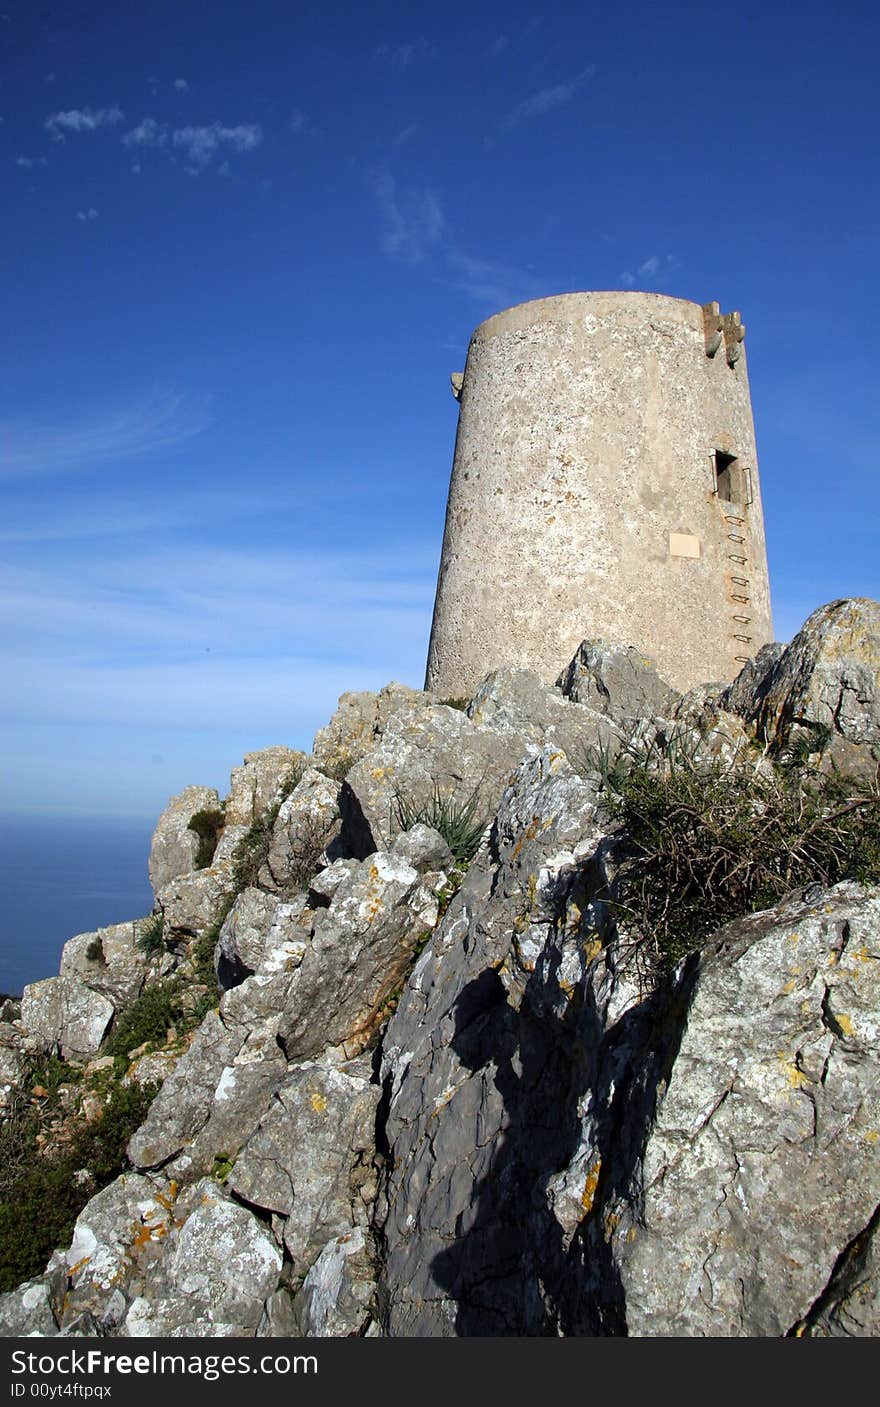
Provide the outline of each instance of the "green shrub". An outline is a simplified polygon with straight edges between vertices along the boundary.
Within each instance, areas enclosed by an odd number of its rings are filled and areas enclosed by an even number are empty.
[[[189,820],[187,828],[195,833],[198,839],[198,847],[194,863],[196,869],[204,869],[211,864],[225,821],[224,810],[216,809],[204,809],[197,812]]]
[[[404,831],[419,823],[426,824],[440,833],[449,847],[457,863],[466,864],[473,860],[489,820],[482,808],[478,787],[462,799],[443,792],[435,782],[430,799],[418,801],[395,792],[395,803],[399,824]]]
[[[104,962],[104,955],[102,943],[100,938],[96,936],[87,944],[85,956],[90,961]]]
[[[697,760],[678,738],[641,754],[630,752],[628,769],[617,780],[612,806],[622,826],[622,865],[611,902],[623,918],[642,968],[655,976],[697,948],[719,927],[738,916],[770,907],[792,889],[815,882],[828,886],[847,878],[869,883],[880,880],[880,787],[808,766],[806,750],[780,768],[743,755],[730,762]]]
[[[75,1221],[86,1202],[126,1167],[125,1149],[129,1139],[144,1120],[158,1086],[113,1087],[102,1119],[89,1125],[81,1118],[69,1124],[63,1141],[48,1153],[41,1153],[37,1140],[42,1126],[41,1115],[25,1097],[14,1105],[0,1129],[0,1294],[43,1271],[54,1248],[69,1242]],[[76,1071],[67,1071],[70,1083],[77,1079]],[[84,1171],[90,1175],[84,1179],[75,1175]]]
[[[102,1047],[102,1054],[114,1056],[127,1056],[128,1052],[147,1042],[164,1042],[168,1031],[181,1017],[180,997],[182,985],[178,979],[170,978],[147,986],[140,994],[118,1017]]]

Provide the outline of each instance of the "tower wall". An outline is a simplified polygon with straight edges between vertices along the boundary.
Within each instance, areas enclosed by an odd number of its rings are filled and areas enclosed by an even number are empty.
[[[553,683],[583,638],[611,638],[636,645],[654,658],[663,677],[680,689],[711,680],[729,680],[772,634],[766,551],[749,389],[739,316],[655,293],[573,293],[522,304],[486,320],[471,337],[464,377],[452,379],[460,398],[460,413],[425,685],[448,697],[468,695],[491,668],[526,666]]]

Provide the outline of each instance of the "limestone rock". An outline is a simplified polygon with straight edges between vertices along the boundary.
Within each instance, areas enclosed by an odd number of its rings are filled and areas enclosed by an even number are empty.
[[[192,1141],[208,1120],[216,1091],[224,1070],[232,1064],[244,1044],[245,1033],[236,1028],[227,1029],[213,1011],[206,1016],[187,1052],[178,1062],[151,1106],[146,1120],[129,1142],[128,1155],[135,1167],[143,1169],[156,1168],[167,1162]]]
[[[518,735],[539,747],[558,748],[565,752],[575,766],[579,765],[589,748],[615,740],[619,732],[605,712],[588,703],[574,701],[564,697],[560,689],[543,683],[537,675],[527,670],[504,669],[493,672],[479,687],[467,711],[472,721],[497,733]]]
[[[267,860],[258,877],[265,887],[285,894],[304,889],[322,862],[322,858],[340,832],[340,816],[338,804],[339,785],[310,767],[305,772],[294,790],[281,806],[272,832]]]
[[[239,894],[220,931],[216,955],[218,978],[222,989],[233,987],[255,972],[268,973],[293,969],[299,965],[308,942],[309,930],[303,924],[306,897],[302,895],[290,902],[257,888],[248,887]]]
[[[51,1290],[47,1277],[37,1277],[0,1296],[0,1338],[21,1338],[33,1336],[57,1336],[58,1326],[51,1307]]]
[[[585,640],[557,681],[564,695],[620,722],[655,716],[668,717],[679,696],[658,674],[654,662],[633,646],[600,640]]]
[[[364,1217],[364,1208],[353,1186],[353,1169],[363,1156],[373,1157],[375,1112],[381,1090],[369,1081],[369,1063],[361,1061],[337,1067],[311,1061],[292,1068],[256,1132],[242,1150],[229,1177],[229,1188],[246,1202],[283,1217],[283,1239],[297,1275],[304,1275],[330,1238],[347,1235]]]
[[[875,1143],[880,1116],[878,1037],[880,1030],[880,891],[842,884],[729,924],[682,976],[665,1004],[663,1038],[637,1008],[606,1040],[587,1136],[591,1205],[583,1226],[583,1303],[599,1311],[571,1321],[580,1333],[601,1322],[625,1322],[629,1335],[778,1336],[793,1332],[819,1306],[831,1310],[828,1293],[839,1259],[875,1221],[880,1184]],[[638,1062],[643,1077],[610,1098],[609,1081],[625,1054]]]
[[[846,744],[880,746],[880,603],[866,598],[833,601],[814,612],[794,639],[776,659],[768,652],[765,672],[739,676],[722,701],[755,723],[760,737],[777,747],[783,746],[794,728],[827,728]]]
[[[423,875],[427,872],[445,871],[453,868],[454,858],[447,843],[435,829],[422,823],[418,823],[406,831],[399,833],[394,842],[391,853],[403,860]]]
[[[437,921],[437,903],[434,894],[422,882],[419,872],[405,861],[382,851],[367,858],[338,888],[329,907],[315,913],[312,939],[293,977],[277,1033],[290,1060],[311,1059],[330,1046],[344,1047],[348,1057],[358,1054],[371,1038],[381,1017],[383,1007],[408,970],[415,947]]]
[[[368,1322],[376,1290],[375,1274],[361,1227],[355,1228],[328,1241],[309,1271],[294,1303],[294,1333],[304,1337],[334,1337],[361,1336]]]
[[[108,998],[117,1010],[131,1003],[143,988],[148,958],[138,945],[138,920],[111,926],[73,937],[64,945],[60,963],[60,975],[70,977]]]
[[[314,738],[313,753],[317,765],[334,777],[343,777],[354,764],[373,748],[381,737],[390,716],[402,706],[417,707],[437,702],[433,695],[414,690],[393,681],[378,693],[366,692],[345,692],[339,699],[337,711],[326,727],[319,730]]]
[[[175,1220],[174,1189],[161,1178],[153,1178],[127,1172],[93,1197],[77,1218],[71,1243],[63,1257],[67,1280],[60,1312],[61,1329],[69,1330],[80,1316],[89,1315],[105,1328],[117,1326],[125,1316],[128,1301],[121,1290],[153,1275]]]
[[[339,798],[343,816],[343,839],[349,853],[361,856],[388,847],[402,827],[398,796],[413,804],[429,801],[435,789],[461,803],[477,792],[488,821],[511,775],[531,744],[528,738],[515,731],[502,732],[476,725],[462,710],[426,703],[402,707],[390,717],[378,745],[350,771]]]
[[[27,1033],[36,1039],[45,1051],[58,1051],[65,1059],[82,1060],[95,1053],[100,1046],[114,1016],[114,1007],[106,997],[82,984],[75,976],[64,974],[26,986],[23,991],[21,1021]]]
[[[274,746],[246,755],[243,764],[232,771],[230,793],[224,803],[224,826],[214,858],[216,862],[234,860],[239,846],[253,826],[266,823],[272,812],[290,791],[308,764],[308,756],[300,751],[281,746]]]
[[[220,861],[207,868],[175,878],[158,890],[157,898],[163,912],[166,931],[172,939],[198,937],[216,925],[225,915],[237,887],[230,861]]]
[[[184,1219],[167,1236],[159,1262],[130,1305],[121,1332],[129,1337],[252,1337],[261,1320],[265,1298],[276,1291],[282,1260],[276,1245],[255,1216],[245,1208],[232,1202],[215,1181],[205,1179],[194,1187]]]
[[[200,847],[199,836],[188,826],[194,815],[201,811],[219,811],[220,802],[216,789],[191,785],[172,798],[160,817],[152,839],[149,861],[149,878],[155,894],[177,877],[192,873],[195,869]]]

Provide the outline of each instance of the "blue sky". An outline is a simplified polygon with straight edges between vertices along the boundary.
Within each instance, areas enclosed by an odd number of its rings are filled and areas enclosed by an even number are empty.
[[[574,289],[641,288],[741,309],[746,325],[777,633],[788,639],[815,605],[841,595],[880,595],[876,474],[877,54],[880,24],[875,4],[594,4],[346,5],[330,3],[19,3],[3,0],[0,18],[0,167],[3,183],[0,589],[5,684],[1,696],[3,808],[156,816],[170,794],[193,781],[224,787],[243,752],[279,741],[306,748],[343,689],[422,682],[456,420],[448,373],[461,369],[471,330],[490,313],[521,300]]]

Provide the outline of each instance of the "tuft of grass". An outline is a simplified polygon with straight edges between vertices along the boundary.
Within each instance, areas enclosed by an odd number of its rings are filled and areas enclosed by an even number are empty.
[[[153,913],[141,925],[136,938],[136,943],[141,952],[148,957],[152,956],[164,949],[163,927],[163,917],[161,913]]]
[[[827,887],[847,878],[875,884],[880,878],[880,781],[865,782],[834,772],[826,773],[809,762],[817,748],[805,744],[776,766],[743,754],[727,761],[694,758],[694,753],[680,738],[653,745],[641,754],[630,748],[628,769],[616,779],[610,805],[621,825],[621,866],[610,901],[623,919],[642,971],[655,978],[697,949],[720,927],[736,917],[774,906],[788,891],[817,882]]]
[[[489,819],[483,809],[478,787],[463,798],[442,791],[436,782],[429,799],[418,801],[399,792],[395,793],[394,799],[399,824],[405,832],[420,822],[430,826],[444,838],[458,865],[466,865],[472,860],[478,849]]]
[[[90,961],[104,962],[104,955],[102,943],[100,938],[96,936],[87,944],[85,956]]]

